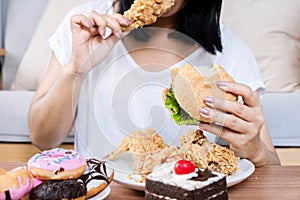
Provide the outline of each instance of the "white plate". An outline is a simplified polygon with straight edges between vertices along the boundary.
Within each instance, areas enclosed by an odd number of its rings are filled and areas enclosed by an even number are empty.
[[[104,200],[110,193],[110,187],[109,186],[107,187],[101,192],[95,196],[88,199],[91,200]]]
[[[255,167],[253,163],[246,159],[241,159],[238,164],[239,165],[239,169],[235,174],[227,176],[227,187],[230,187],[237,184],[241,182],[247,178],[255,171]]]
[[[131,158],[130,158],[128,154],[124,154],[114,161],[109,162],[107,163],[107,167],[111,169],[114,169],[114,180],[125,187],[136,190],[144,191],[145,187],[145,183],[143,182],[137,182],[142,178],[137,174],[133,174],[133,163]],[[239,169],[235,174],[227,176],[227,187],[230,187],[241,182],[250,176],[255,170],[255,166],[249,160],[245,159],[241,159],[238,164]],[[128,178],[131,177],[133,178]]]

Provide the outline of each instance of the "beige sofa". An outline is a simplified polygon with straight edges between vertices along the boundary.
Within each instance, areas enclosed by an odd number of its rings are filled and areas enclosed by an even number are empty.
[[[262,100],[264,112],[273,141],[276,146],[300,146],[300,129],[298,125],[300,121],[300,40],[300,1],[296,0],[225,0],[222,13],[223,23],[229,26],[247,44],[254,54],[258,62],[267,88],[267,92]],[[3,89],[0,93],[0,141],[6,141],[29,142],[29,133],[27,123],[27,114],[30,102],[36,88],[43,75],[49,56],[49,50],[47,46],[47,39],[54,31],[64,14],[72,7],[88,0],[38,0],[1,0],[1,27],[4,31],[2,35],[6,51],[2,71]],[[73,141],[72,134],[67,141]],[[6,20],[2,19],[6,16]]]

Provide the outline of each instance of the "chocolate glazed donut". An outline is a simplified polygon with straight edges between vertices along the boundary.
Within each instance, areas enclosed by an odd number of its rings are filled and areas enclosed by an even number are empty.
[[[85,199],[85,196],[87,192],[86,188],[82,181],[81,181],[77,179],[73,180],[51,180],[45,181],[40,185],[36,187],[30,192],[30,197],[29,195],[30,200],[51,200],[72,199]]]
[[[82,175],[78,178],[83,181],[83,182],[87,189],[88,188],[88,184],[93,180],[97,180],[104,181],[99,185],[88,190],[86,196],[87,199],[96,195],[102,191],[110,184],[113,179],[114,173],[112,173],[110,177],[107,174],[106,165],[105,167],[105,162],[95,159],[88,159],[87,162],[87,172]]]
[[[86,172],[81,175],[78,179],[68,180],[49,180],[45,181],[40,185],[36,187],[31,191],[29,196],[30,200],[59,200],[64,199],[81,200],[89,198],[96,195],[105,189],[109,185],[113,178],[113,172],[110,178],[107,174],[105,163],[99,160],[95,159],[89,159],[85,162],[87,163],[87,168]],[[99,185],[92,188],[88,190],[88,184],[93,180],[100,180]]]

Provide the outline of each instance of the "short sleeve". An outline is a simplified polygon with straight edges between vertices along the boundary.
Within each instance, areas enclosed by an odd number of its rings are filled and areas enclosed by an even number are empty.
[[[113,1],[111,0],[97,0],[80,5],[74,8],[68,12],[58,27],[55,33],[49,38],[48,43],[48,44],[50,48],[53,52],[61,65],[61,66],[65,66],[69,61],[71,56],[72,46],[72,34],[70,26],[70,20],[73,15],[77,14],[81,14],[88,15],[89,12],[94,11],[95,11],[102,14],[112,14],[113,12]]]
[[[265,86],[259,70],[258,65],[253,54],[243,41],[236,35],[227,27],[225,25],[221,25],[221,35],[222,39],[223,49],[222,53],[218,53],[214,56],[215,62],[219,64],[225,68],[229,72],[236,82],[242,83],[247,85],[254,91],[258,91],[262,95],[265,91]]]

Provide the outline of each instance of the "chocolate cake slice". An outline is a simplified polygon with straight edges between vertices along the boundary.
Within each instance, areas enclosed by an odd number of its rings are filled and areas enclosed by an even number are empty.
[[[226,176],[220,173],[212,171],[208,169],[203,170],[196,168],[192,171],[188,173],[184,174],[177,174],[174,169],[177,163],[167,163],[155,168],[152,173],[148,175],[146,179],[145,196],[145,200],[161,200],[165,199],[172,200],[201,200],[208,199],[221,200],[228,199],[227,189]]]

